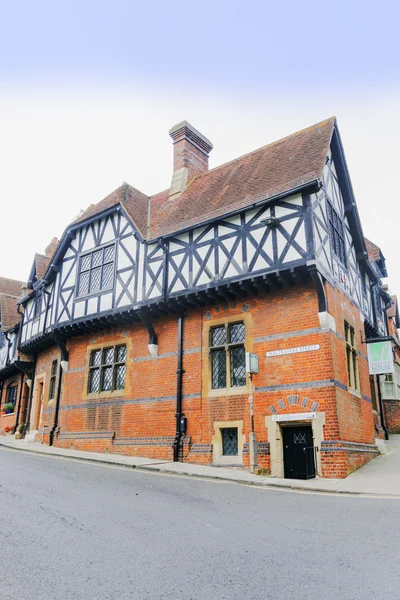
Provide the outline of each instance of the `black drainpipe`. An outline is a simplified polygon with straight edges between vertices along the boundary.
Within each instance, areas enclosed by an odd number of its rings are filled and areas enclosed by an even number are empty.
[[[174,462],[179,462],[179,453],[182,434],[181,419],[184,415],[182,412],[182,379],[185,371],[182,368],[183,346],[183,318],[184,320],[183,312],[180,312],[178,316],[178,350],[177,373],[177,386],[176,409],[176,433],[173,445],[173,458]]]
[[[27,431],[30,427],[30,419],[32,402],[34,387],[36,368],[37,357],[35,357],[34,360],[34,365],[32,374],[31,385],[29,392],[28,401],[28,405],[27,410],[25,407],[26,415],[26,422],[24,418],[24,420],[25,424],[23,432],[24,437]]]
[[[2,398],[4,385],[4,381],[3,379],[0,383],[0,408],[2,404]]]
[[[55,340],[60,350],[60,360],[58,376],[58,382],[56,396],[56,401],[54,419],[53,426],[50,432],[49,437],[49,446],[53,446],[54,437],[56,430],[58,426],[58,421],[60,404],[62,384],[63,368],[62,370],[61,363],[63,361],[68,361],[68,352],[65,345],[64,340],[58,336],[55,336]]]
[[[381,425],[385,435],[385,440],[389,440],[389,435],[385,420],[384,410],[381,391],[381,387],[379,375],[376,375],[377,386],[378,392],[378,396],[380,411],[380,417]]]
[[[21,380],[19,394],[18,406],[17,411],[14,429],[14,433],[15,433],[18,427],[18,423],[19,419],[21,404],[22,393],[24,384],[24,374],[22,371],[21,376]]]

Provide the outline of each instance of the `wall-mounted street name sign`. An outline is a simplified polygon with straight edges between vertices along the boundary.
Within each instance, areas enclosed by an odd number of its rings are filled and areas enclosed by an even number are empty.
[[[309,412],[307,413],[295,413],[278,415],[274,415],[272,416],[272,420],[276,422],[295,421],[315,420],[316,418],[316,412]]]
[[[276,350],[267,352],[266,355],[268,357],[280,356],[306,352],[315,351],[320,349],[320,344],[304,346],[294,348],[290,348],[281,350]]]
[[[393,354],[391,341],[384,341],[380,342],[374,342],[367,345],[369,369],[369,374],[372,375],[388,374],[394,372]]]

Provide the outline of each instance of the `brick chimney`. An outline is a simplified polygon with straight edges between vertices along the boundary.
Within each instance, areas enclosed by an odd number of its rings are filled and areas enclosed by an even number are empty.
[[[55,236],[50,243],[46,248],[45,250],[45,254],[47,258],[51,258],[53,256],[54,252],[58,245],[59,241]]]
[[[208,164],[209,154],[213,147],[211,142],[191,125],[186,120],[172,127],[169,133],[174,142],[174,157],[173,174],[169,193],[169,197],[177,197],[181,195],[190,181],[197,175],[201,174],[208,171]]]

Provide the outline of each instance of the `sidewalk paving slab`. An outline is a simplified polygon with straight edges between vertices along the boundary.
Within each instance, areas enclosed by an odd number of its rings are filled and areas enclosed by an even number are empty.
[[[78,460],[135,469],[144,471],[225,481],[269,488],[276,488],[301,491],[376,496],[392,498],[400,498],[400,446],[394,446],[389,452],[374,459],[344,479],[326,479],[318,478],[307,480],[295,480],[276,478],[252,474],[245,469],[199,465],[188,463],[178,463],[140,457],[81,451],[77,450],[52,447],[38,443],[28,443],[23,440],[17,440],[12,436],[0,436],[0,446],[15,450],[29,452],[35,454]]]

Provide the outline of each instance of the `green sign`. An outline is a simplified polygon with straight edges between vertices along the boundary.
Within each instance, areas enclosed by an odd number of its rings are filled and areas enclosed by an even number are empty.
[[[380,342],[375,342],[367,345],[368,354],[369,372],[372,375],[388,374],[394,372],[392,345],[390,341],[384,341]]]

